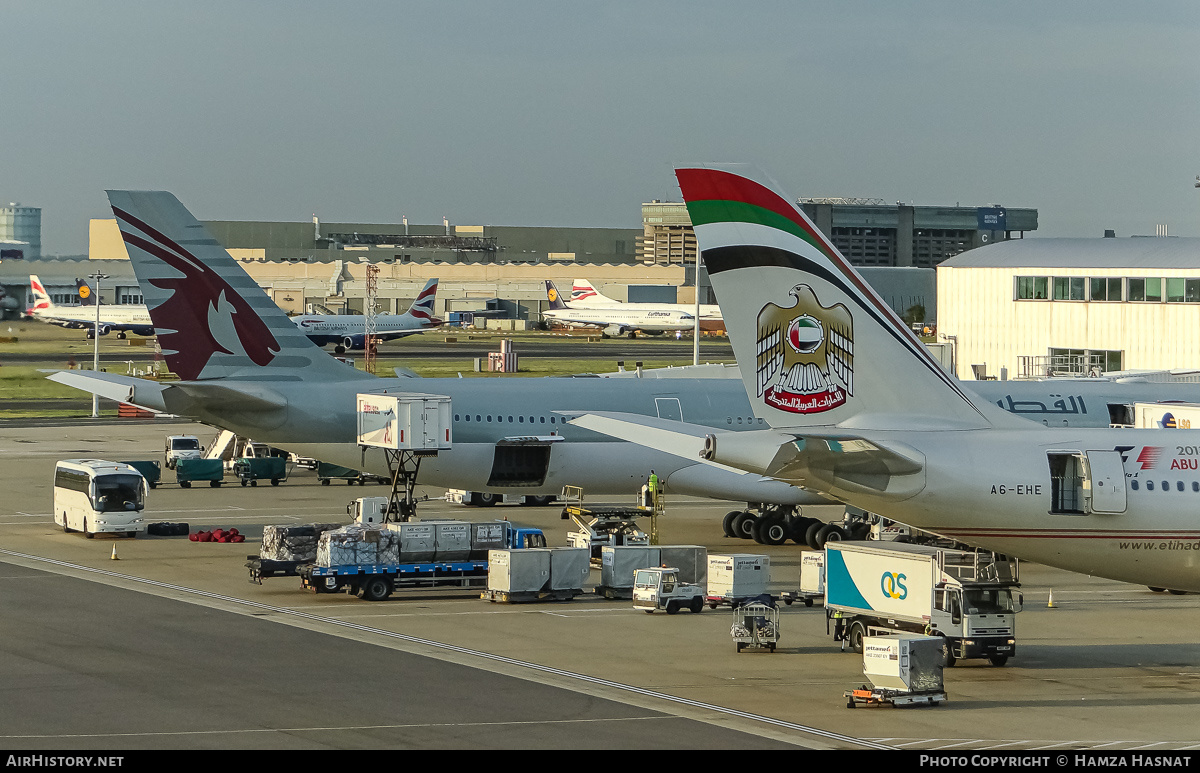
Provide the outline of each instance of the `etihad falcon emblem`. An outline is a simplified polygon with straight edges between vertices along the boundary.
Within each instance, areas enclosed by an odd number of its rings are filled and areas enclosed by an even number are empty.
[[[801,284],[789,291],[796,300],[790,308],[768,302],[757,317],[757,393],[767,405],[786,412],[805,414],[818,413],[841,406],[853,392],[853,319],[846,305],[838,303],[830,307],[823,307],[810,286]]]

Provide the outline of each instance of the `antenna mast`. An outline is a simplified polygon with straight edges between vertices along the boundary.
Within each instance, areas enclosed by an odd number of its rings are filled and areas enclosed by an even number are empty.
[[[364,307],[365,334],[364,341],[364,370],[373,375],[376,371],[376,356],[377,352],[376,321],[377,277],[379,270],[375,264],[368,263],[365,268],[366,284]]]

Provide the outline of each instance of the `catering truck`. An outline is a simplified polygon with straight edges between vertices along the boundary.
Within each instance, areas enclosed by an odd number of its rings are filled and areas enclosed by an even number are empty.
[[[995,666],[1003,666],[1015,652],[1015,613],[1020,610],[1021,596],[1014,605],[1013,588],[1019,588],[1017,560],[987,552],[968,552],[921,545],[888,543],[883,545],[860,542],[831,542],[826,546],[825,577],[827,628],[837,641],[847,642],[853,651],[861,653],[866,635],[900,631],[941,636],[947,667],[959,659],[986,658]]]

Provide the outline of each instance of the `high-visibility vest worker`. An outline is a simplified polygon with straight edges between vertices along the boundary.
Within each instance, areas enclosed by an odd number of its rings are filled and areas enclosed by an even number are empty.
[[[659,489],[659,479],[652,469],[648,481],[648,491],[651,507],[656,503]]]

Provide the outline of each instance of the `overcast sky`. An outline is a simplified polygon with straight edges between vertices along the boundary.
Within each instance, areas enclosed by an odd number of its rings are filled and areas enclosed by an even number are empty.
[[[1038,208],[1041,236],[1151,235],[1161,222],[1175,235],[1200,236],[1200,2],[970,2],[966,0],[891,2],[709,2],[702,0],[619,2],[397,2],[0,0],[0,201],[42,207],[44,254],[86,253],[88,218],[108,216],[105,188],[171,189],[200,219],[354,221],[470,224],[640,227],[640,203],[653,199],[680,200],[671,170],[676,163],[745,161],[758,165],[793,196],[860,196],[927,204],[1000,205]]]

